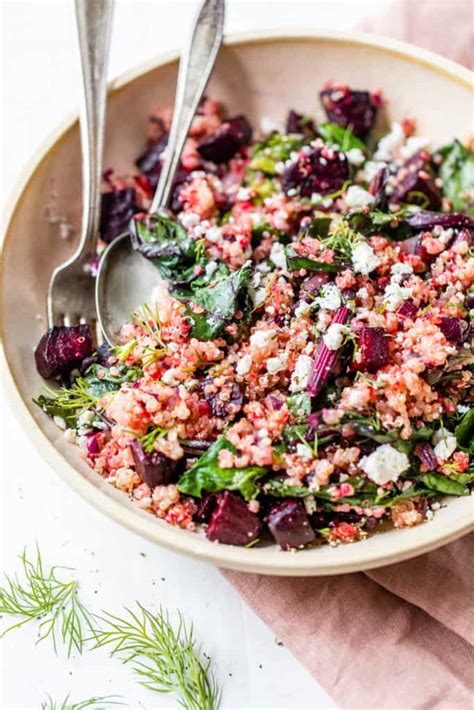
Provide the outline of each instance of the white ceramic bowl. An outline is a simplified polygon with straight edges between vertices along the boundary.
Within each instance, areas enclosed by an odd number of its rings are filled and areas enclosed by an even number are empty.
[[[333,549],[328,546],[288,554],[273,546],[246,549],[210,543],[203,536],[173,528],[133,505],[126,496],[105,482],[80,459],[77,448],[67,443],[61,432],[31,401],[44,384],[35,369],[32,352],[46,324],[37,320],[37,313],[45,315],[46,287],[53,267],[71,253],[73,242],[59,239],[57,224],[50,224],[45,207],[55,191],[55,210],[77,227],[80,221],[80,145],[77,118],[58,128],[29,166],[10,203],[10,216],[4,243],[2,290],[2,324],[7,389],[14,409],[41,454],[75,490],[103,512],[139,534],[169,548],[226,567],[269,574],[294,575],[327,575],[371,568],[409,558],[453,540],[472,529],[474,522],[471,498],[450,499],[431,522],[416,528],[379,534],[366,541]],[[289,107],[310,114],[319,113],[318,90],[330,78],[363,89],[382,89],[388,101],[379,121],[416,117],[419,134],[431,137],[435,145],[467,135],[472,126],[472,75],[468,71],[429,52],[388,39],[366,35],[302,31],[287,37],[284,32],[228,38],[207,93],[223,102],[230,112],[245,112],[256,126],[263,116],[282,122]],[[152,62],[111,83],[109,99],[105,164],[120,173],[133,169],[133,161],[143,148],[147,117],[153,107],[172,103],[177,67],[176,54]]]

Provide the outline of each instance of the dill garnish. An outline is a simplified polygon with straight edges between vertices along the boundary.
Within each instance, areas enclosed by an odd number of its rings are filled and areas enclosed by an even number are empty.
[[[62,701],[53,701],[49,694],[47,701],[41,702],[40,710],[83,710],[86,708],[95,708],[95,710],[102,710],[112,705],[122,705],[124,704],[113,699],[121,696],[101,696],[94,697],[75,703],[69,701],[69,693]]]

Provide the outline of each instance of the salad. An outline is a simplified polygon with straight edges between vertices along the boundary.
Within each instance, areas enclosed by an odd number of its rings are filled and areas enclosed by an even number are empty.
[[[105,173],[98,257],[107,243],[129,228],[134,248],[154,264],[161,278],[159,287],[122,328],[123,343],[119,347],[95,346],[88,326],[56,327],[45,333],[34,354],[41,376],[60,380],[60,387],[46,389],[35,401],[79,448],[88,465],[142,508],[173,525],[192,530],[202,526],[209,541],[245,546],[275,541],[284,551],[322,543],[351,543],[388,527],[407,528],[430,520],[446,496],[467,496],[474,479],[474,358],[472,321],[474,314],[474,151],[457,139],[439,148],[417,133],[411,117],[383,132],[375,125],[382,95],[330,83],[320,93],[323,121],[290,110],[284,128],[265,120],[257,137],[245,115],[223,118],[220,104],[206,98],[195,118],[182,158],[169,213],[151,216],[147,213],[159,175],[172,112],[160,109],[151,115],[146,150],[138,159],[135,175],[120,177]]]

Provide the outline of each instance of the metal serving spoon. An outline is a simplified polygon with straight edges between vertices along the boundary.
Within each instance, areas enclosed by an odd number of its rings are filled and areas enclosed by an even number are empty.
[[[150,209],[152,215],[168,205],[180,158],[192,121],[203,95],[215,63],[223,37],[225,0],[204,0],[194,24],[190,41],[180,61],[173,120],[159,181]],[[132,249],[130,237],[127,232],[115,239],[102,254],[97,275],[95,296],[98,320],[105,338],[113,345],[120,344],[120,329],[136,308],[149,300],[152,290],[161,281],[158,272],[151,262]]]
[[[56,325],[70,326],[80,323],[88,323],[94,332],[96,323],[96,311],[94,299],[94,280],[88,268],[91,259],[95,256],[100,214],[104,125],[106,101],[106,71],[111,23],[113,0],[76,0],[75,5],[82,70],[83,86],[83,109],[81,113],[82,177],[83,200],[81,233],[78,246],[71,257],[54,269],[49,285],[47,298],[48,324],[50,328]]]

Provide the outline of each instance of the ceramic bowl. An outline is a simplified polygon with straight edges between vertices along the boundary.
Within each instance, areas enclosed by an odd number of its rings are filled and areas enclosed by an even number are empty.
[[[60,239],[54,217],[67,220],[77,231],[80,221],[80,144],[77,117],[61,126],[33,160],[10,203],[10,216],[5,236],[2,287],[3,346],[5,351],[7,388],[14,408],[40,453],[77,492],[107,515],[140,535],[176,551],[229,568],[279,575],[327,575],[366,569],[400,561],[446,543],[466,533],[474,524],[470,498],[451,499],[430,522],[416,528],[379,534],[363,542],[336,548],[325,546],[289,554],[272,545],[247,549],[209,543],[203,535],[179,530],[138,509],[126,496],[105,482],[80,459],[77,448],[67,442],[60,431],[31,401],[44,384],[35,369],[32,352],[45,327],[46,288],[52,269],[72,252],[74,239]],[[416,116],[419,134],[429,136],[435,145],[469,134],[472,118],[472,81],[470,72],[426,51],[388,39],[359,34],[299,32],[289,36],[282,32],[242,37],[229,37],[219,57],[207,94],[222,101],[230,112],[244,112],[257,127],[264,116],[281,123],[290,107],[307,114],[319,112],[318,91],[327,80],[338,80],[355,87],[373,90],[381,88],[388,100],[380,122]],[[172,104],[177,70],[176,54],[152,62],[111,83],[107,118],[105,166],[112,166],[119,174],[133,169],[133,162],[143,148],[148,114],[155,106]]]

